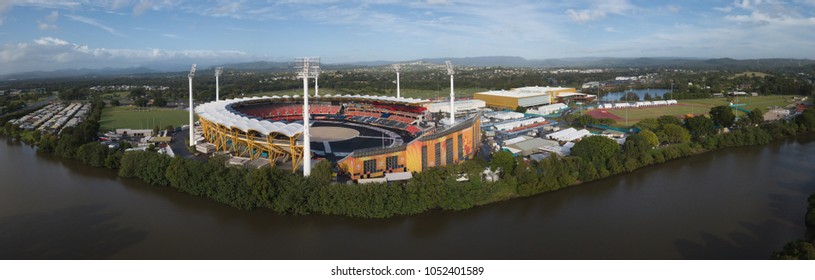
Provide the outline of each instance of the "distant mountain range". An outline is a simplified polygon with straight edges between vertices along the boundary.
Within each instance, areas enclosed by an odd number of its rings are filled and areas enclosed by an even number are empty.
[[[398,63],[406,63],[421,62],[433,64],[442,64],[448,60],[458,66],[487,67],[495,66],[506,67],[555,68],[627,68],[650,67],[678,68],[693,69],[716,69],[736,71],[745,70],[761,71],[781,68],[810,67],[815,66],[815,60],[807,59],[761,59],[739,60],[727,58],[709,59],[689,58],[649,57],[633,58],[593,57],[548,59],[538,60],[512,56],[483,56],[485,57],[441,58],[429,58],[406,61],[374,61],[334,64],[323,64],[323,69],[344,69],[358,67],[378,67]],[[146,67],[90,69],[66,69],[54,71],[38,71],[12,74],[0,76],[0,80],[40,79],[49,78],[71,78],[82,77],[87,78],[116,76],[147,75],[172,72],[176,72],[189,66],[175,66],[171,67],[163,65],[154,68]],[[292,71],[293,63],[287,62],[257,61],[253,62],[226,64],[222,66],[226,69],[246,71]],[[202,66],[198,68],[204,70],[211,66]]]

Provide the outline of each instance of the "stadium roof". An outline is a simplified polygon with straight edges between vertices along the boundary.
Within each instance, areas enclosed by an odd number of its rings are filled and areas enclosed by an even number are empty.
[[[252,97],[215,101],[202,104],[195,107],[195,113],[204,118],[216,124],[232,128],[237,128],[244,132],[251,130],[259,132],[265,135],[277,133],[292,137],[303,132],[304,128],[302,124],[297,123],[272,122],[265,120],[260,120],[244,116],[231,108],[232,104],[240,103],[250,101],[258,101],[267,100],[272,101],[284,99],[301,99],[302,97],[298,95],[289,96],[284,94],[283,96],[261,97]],[[317,97],[312,97],[316,101],[322,99],[333,99],[356,100],[371,102],[387,102],[400,103],[412,105],[418,105],[430,102],[426,99],[404,98],[398,98],[390,96],[386,96],[338,94],[336,95],[325,94]]]
[[[195,112],[201,117],[216,124],[231,128],[237,128],[244,132],[248,132],[251,130],[259,132],[266,135],[277,133],[292,137],[303,132],[304,128],[302,124],[296,123],[271,122],[264,120],[259,120],[236,114],[229,105],[236,103],[253,100],[258,100],[268,97],[250,97],[252,98],[231,99],[206,103],[195,107]]]

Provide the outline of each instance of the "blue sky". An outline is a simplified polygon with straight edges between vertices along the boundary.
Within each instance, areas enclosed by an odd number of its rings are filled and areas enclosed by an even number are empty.
[[[815,0],[636,1],[631,0],[577,1],[364,0],[204,1],[165,0],[71,0],[61,1],[39,0],[0,0],[0,74],[37,70],[165,65],[195,63],[210,65],[219,63],[263,60],[288,61],[297,56],[321,56],[326,63],[384,60],[409,60],[422,58],[506,55],[536,59],[598,56],[629,57],[774,58],[815,58]]]

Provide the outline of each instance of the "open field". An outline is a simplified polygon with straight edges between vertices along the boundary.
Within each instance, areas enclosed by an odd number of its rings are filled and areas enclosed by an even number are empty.
[[[445,99],[449,97],[449,87],[439,90],[424,90],[405,88],[403,88],[399,91],[402,97],[433,99],[441,98]],[[378,95],[395,96],[395,88],[380,92],[360,92],[360,93],[349,91],[336,90],[329,88],[320,88],[320,94],[345,94]],[[262,96],[303,95],[303,89],[298,89],[296,90],[290,90],[254,93],[245,95],[246,96]],[[486,91],[486,89],[470,88],[456,88],[455,92],[457,97],[463,97],[472,96],[474,92]],[[312,96],[314,92],[313,85],[310,85],[309,92]]]
[[[108,107],[103,110],[102,117],[100,121],[101,131],[107,131],[119,128],[146,129],[150,129],[156,126],[163,128],[169,125],[177,127],[188,123],[188,111],[184,110],[160,108],[142,108],[127,106],[121,106],[119,107]]]
[[[730,105],[726,98],[709,98],[707,99],[699,99],[679,100],[679,105],[631,109],[607,109],[606,111],[622,119],[624,121],[617,121],[624,124],[627,110],[628,122],[629,125],[635,123],[644,118],[656,118],[663,115],[671,115],[680,117],[689,114],[699,115],[700,114],[708,114],[710,108],[721,105]],[[766,112],[769,107],[779,106],[783,107],[789,104],[792,96],[760,96],[756,97],[741,97],[738,101],[739,104],[747,104],[741,108],[748,110],[752,110],[756,108],[760,108]],[[743,116],[742,112],[734,109],[734,113],[738,116]]]
[[[116,91],[118,92],[99,93],[99,97],[102,99],[125,99],[129,97],[130,92],[128,91]]]

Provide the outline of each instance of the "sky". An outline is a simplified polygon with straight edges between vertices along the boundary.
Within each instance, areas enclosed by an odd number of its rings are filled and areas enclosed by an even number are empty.
[[[291,61],[294,57],[321,56],[323,63],[336,63],[383,60],[405,61],[423,58],[488,56],[503,55],[537,59],[580,57],[675,57],[752,59],[759,58],[815,58],[815,0],[658,1],[610,0],[537,1],[525,0],[486,1],[464,0],[293,0],[272,1],[208,0],[196,1],[174,0],[0,0],[0,74],[80,68],[98,68],[151,67],[197,63],[202,65],[254,61]]]

